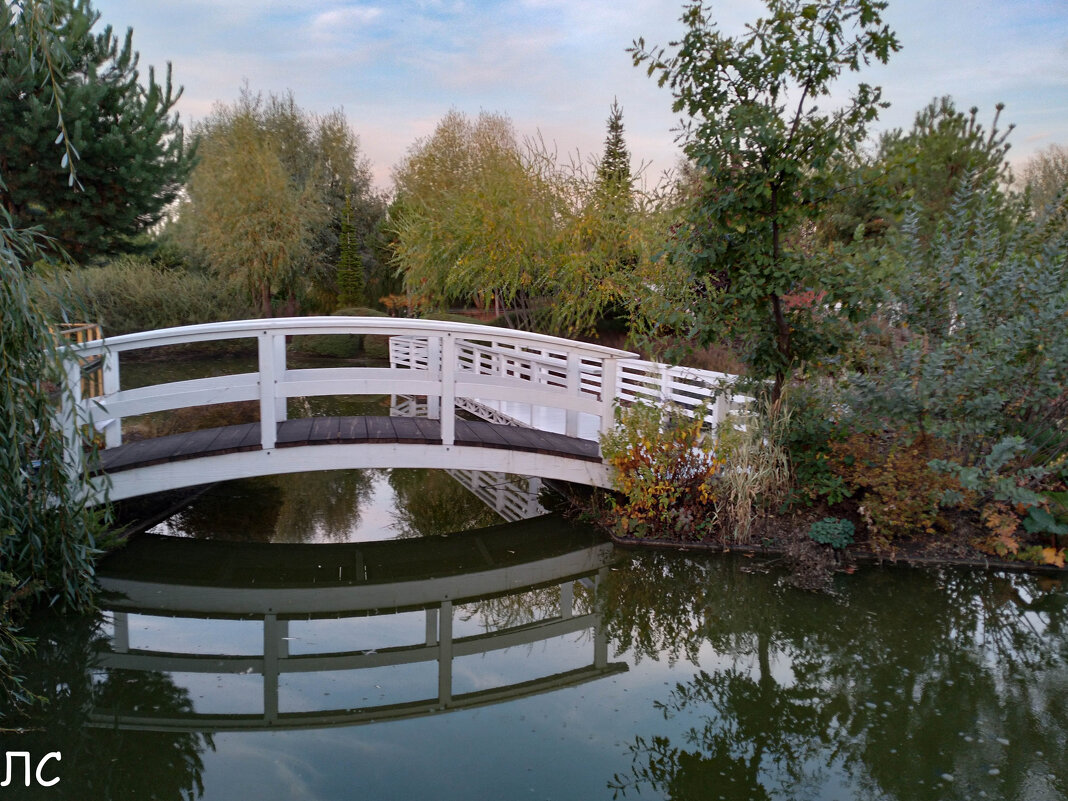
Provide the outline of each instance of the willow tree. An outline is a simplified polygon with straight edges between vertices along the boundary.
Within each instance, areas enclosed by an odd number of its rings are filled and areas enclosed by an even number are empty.
[[[568,335],[588,331],[603,311],[629,294],[637,280],[633,268],[623,275],[619,267],[639,261],[651,267],[655,236],[667,229],[654,223],[653,205],[647,197],[627,203],[608,202],[608,192],[618,201],[620,182],[630,182],[612,170],[611,178],[573,163],[562,164],[540,140],[520,141],[507,117],[483,113],[474,122],[454,110],[445,117],[431,136],[417,143],[395,172],[396,198],[391,214],[395,262],[404,274],[408,292],[434,297],[441,304],[490,296],[517,310],[514,323]],[[624,251],[635,256],[626,260],[618,256]]]
[[[309,243],[311,226],[321,218],[322,210],[315,196],[292,183],[275,145],[263,135],[255,119],[239,112],[223,122],[217,117],[215,135],[202,139],[201,161],[189,184],[189,205],[183,214],[193,217],[192,227],[198,245],[214,268],[245,289],[264,317],[272,316],[272,298],[277,292],[289,295],[295,291],[298,277],[297,268]]]
[[[860,279],[841,266],[811,256],[793,235],[814,219],[837,187],[836,164],[862,141],[882,105],[880,88],[860,82],[845,105],[831,111],[829,97],[842,72],[856,71],[873,61],[884,62],[900,45],[880,16],[887,3],[876,0],[764,0],[768,11],[736,37],[723,35],[702,1],[686,5],[681,19],[686,29],[681,39],[666,47],[648,48],[641,38],[630,48],[635,65],[642,65],[674,94],[673,110],[686,114],[683,130],[684,151],[701,173],[702,188],[676,238],[675,258],[688,265],[693,279],[668,300],[663,317],[700,344],[739,342],[753,377],[773,380],[775,397],[795,368],[833,352],[842,342],[838,319],[859,313]],[[806,293],[808,302],[790,302]]]
[[[444,117],[431,136],[417,143],[394,173],[396,196],[393,213],[394,259],[403,272],[407,292],[430,297],[442,305],[494,297],[501,303],[529,310],[532,303],[547,293],[558,247],[558,222],[564,210],[560,199],[545,175],[539,175],[525,159],[511,122],[503,116],[483,112],[474,122],[454,110]]]
[[[359,141],[339,109],[324,115],[311,114],[298,107],[291,94],[261,96],[245,89],[233,105],[218,104],[211,115],[196,127],[200,159],[188,183],[189,202],[181,208],[181,222],[187,242],[214,269],[247,289],[263,315],[269,315],[278,304],[293,315],[310,296],[315,306],[332,310],[338,292],[337,277],[342,219],[347,197],[353,229],[349,236],[364,261],[373,257],[369,243],[385,208],[371,187],[370,166],[360,155]]]

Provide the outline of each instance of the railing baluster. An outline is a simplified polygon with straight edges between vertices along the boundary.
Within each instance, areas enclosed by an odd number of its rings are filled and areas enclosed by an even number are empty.
[[[64,435],[64,465],[71,482],[78,481],[83,472],[84,462],[84,453],[78,428],[79,420],[79,409],[81,405],[81,395],[82,373],[80,360],[68,350],[64,358],[64,384],[59,414],[59,421]]]
[[[286,353],[286,339],[285,335],[273,336],[273,361],[276,373],[276,386],[279,379],[284,381],[285,373],[287,368]],[[275,418],[278,423],[287,420],[287,397],[277,397],[275,400]]]

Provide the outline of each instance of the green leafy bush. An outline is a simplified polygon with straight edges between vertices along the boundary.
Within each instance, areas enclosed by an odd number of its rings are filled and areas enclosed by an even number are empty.
[[[613,501],[610,526],[617,535],[624,537],[699,540],[712,531],[717,522],[713,485],[721,464],[712,452],[711,443],[702,434],[702,413],[691,417],[655,406],[641,403],[617,410],[617,427],[601,438],[602,452],[613,469],[613,487],[623,496],[621,501]]]
[[[815,522],[809,527],[808,536],[817,543],[828,545],[835,549],[842,549],[854,542],[855,527],[850,520],[832,517],[827,517]]]
[[[76,301],[90,318],[88,322],[100,323],[108,336],[177,326],[228,320],[248,319],[255,316],[251,307],[233,286],[210,274],[161,268],[140,257],[127,256],[100,267],[81,268],[44,279],[48,290],[42,298],[46,308],[54,317],[60,313],[58,289],[67,281]]]

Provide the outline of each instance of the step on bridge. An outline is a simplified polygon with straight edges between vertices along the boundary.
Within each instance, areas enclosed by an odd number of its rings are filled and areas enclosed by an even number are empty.
[[[114,500],[235,478],[317,470],[367,468],[432,468],[489,471],[542,477],[601,487],[610,486],[609,470],[601,458],[598,437],[615,426],[615,406],[638,401],[672,404],[691,414],[703,408],[709,424],[718,424],[748,399],[733,394],[735,376],[641,361],[626,351],[539,334],[451,322],[333,316],[220,322],[131,334],[70,346],[63,419],[69,435],[68,463],[80,472],[84,455],[75,432],[77,425],[88,422],[103,433],[103,446],[93,482],[91,503],[107,496]],[[120,376],[123,355],[154,348],[238,339],[257,341],[257,371],[123,389]],[[388,336],[391,366],[294,369],[287,364],[287,342],[297,336]],[[244,401],[258,403],[257,421],[125,443],[122,420],[140,415]],[[394,398],[390,417],[324,417],[287,419],[289,398],[339,395],[388,395]],[[87,358],[101,361],[99,393],[82,398],[81,365]]]

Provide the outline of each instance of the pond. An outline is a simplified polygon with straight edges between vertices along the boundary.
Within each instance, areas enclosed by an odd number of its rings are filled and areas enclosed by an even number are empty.
[[[46,771],[61,781],[50,788],[4,787],[13,797],[100,799],[308,799],[377,798],[492,799],[1064,799],[1068,791],[1068,593],[1059,579],[994,572],[871,567],[836,576],[832,593],[816,594],[792,588],[778,563],[770,559],[618,549],[586,525],[561,516],[552,491],[535,480],[497,475],[384,470],[317,473],[233,482],[137,510],[151,530],[104,560],[99,573],[105,593],[100,614],[80,618],[44,616],[33,623],[39,650],[24,670],[30,686],[49,699],[25,734],[0,734],[6,751],[62,754]]]

